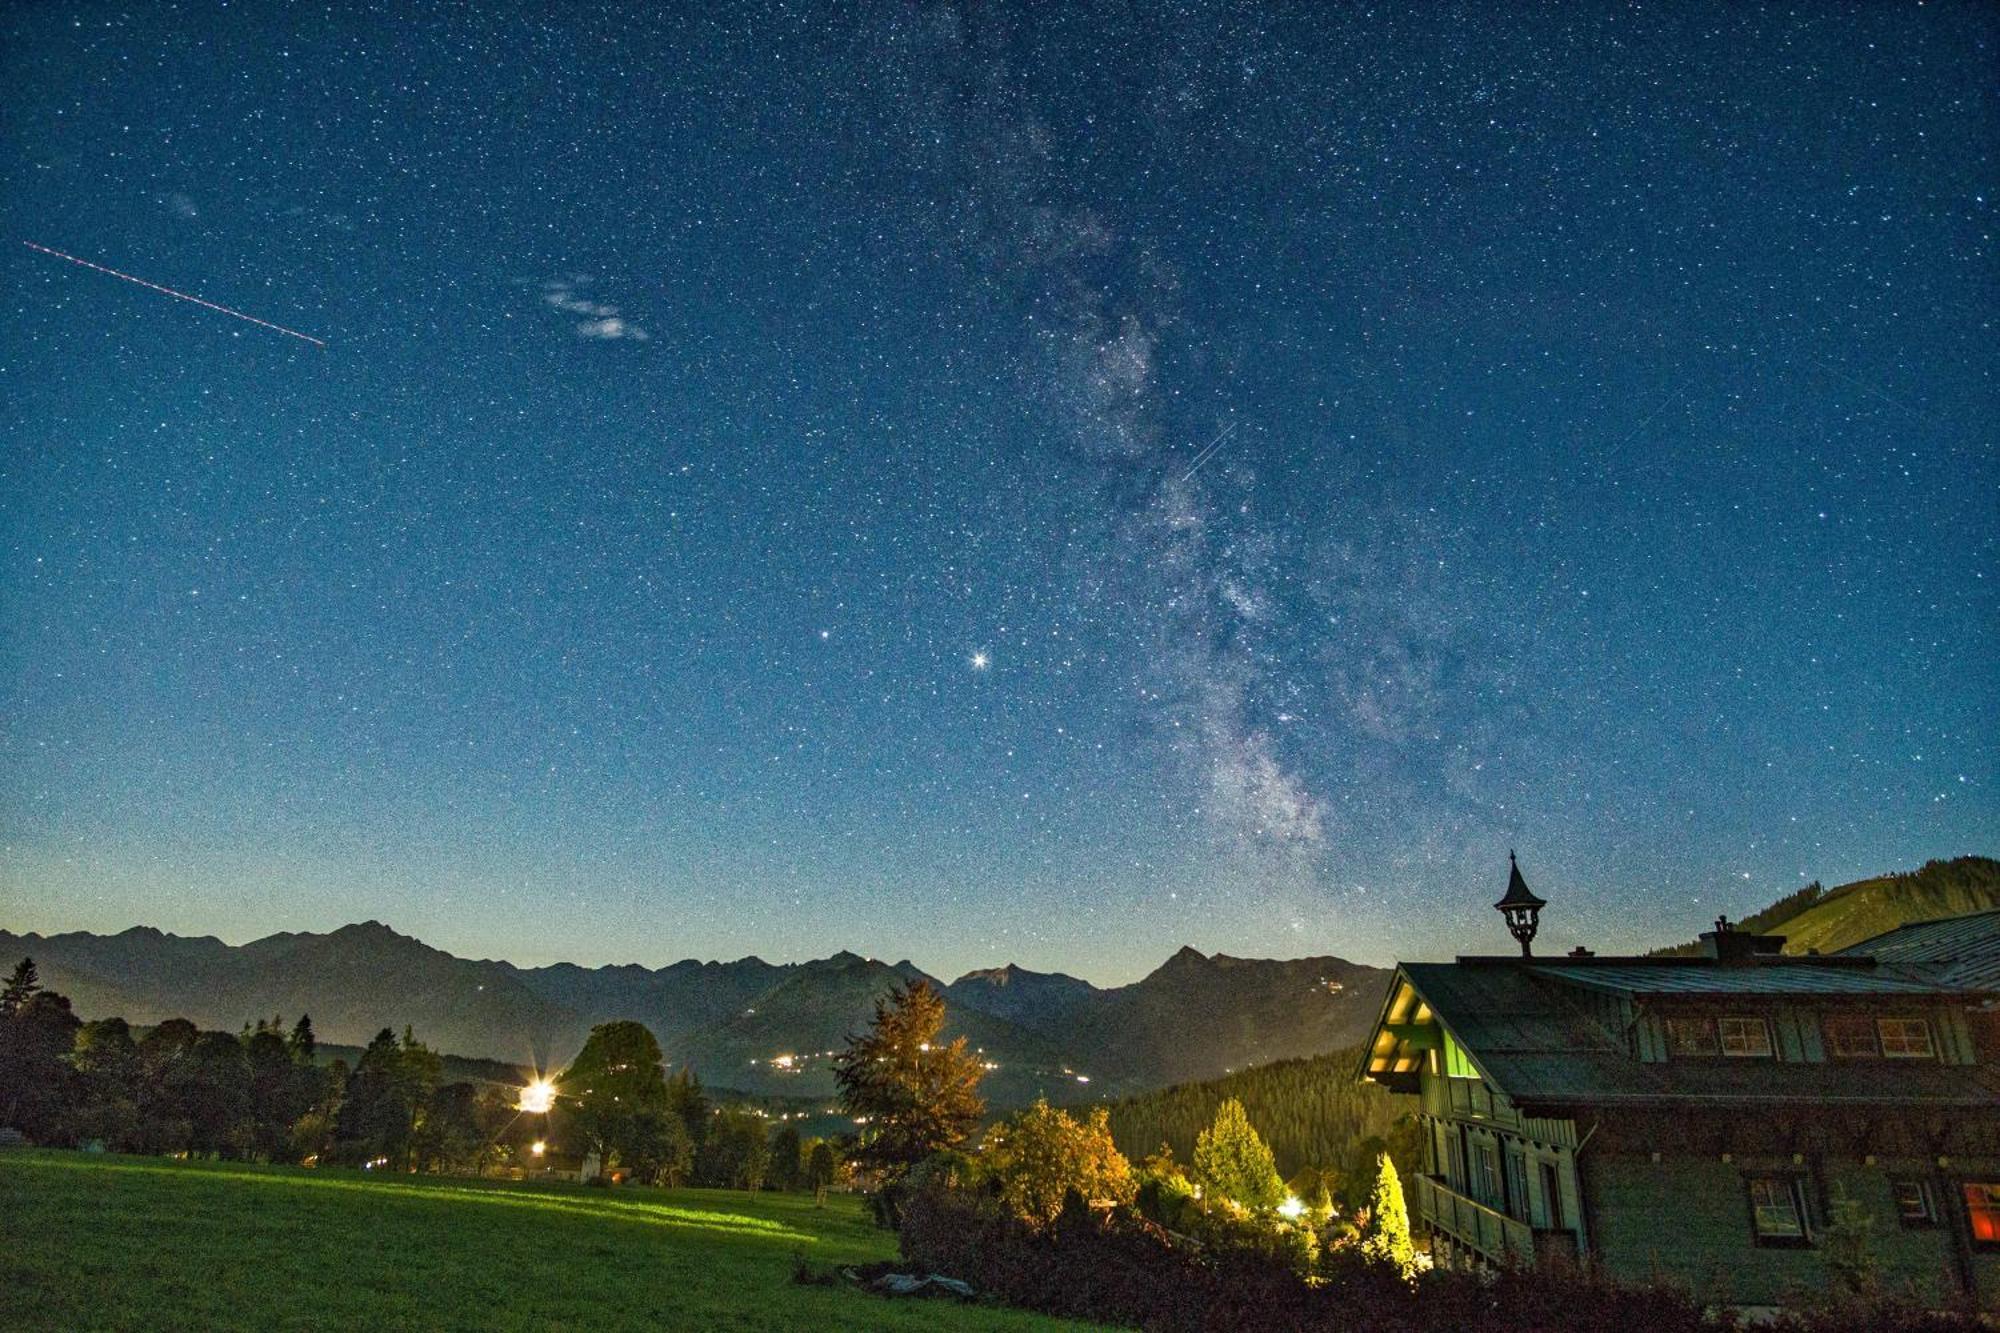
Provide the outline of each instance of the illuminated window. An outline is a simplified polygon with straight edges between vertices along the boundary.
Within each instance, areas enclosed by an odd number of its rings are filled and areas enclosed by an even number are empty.
[[[1446,1075],[1451,1078],[1476,1080],[1480,1077],[1464,1050],[1447,1031],[1444,1035],[1444,1059]]]
[[[1843,1015],[1824,1019],[1823,1028],[1829,1052],[1836,1058],[1860,1058],[1875,1057],[1881,1054],[1874,1021],[1866,1015]]]
[[[1900,1222],[1907,1227],[1926,1227],[1935,1225],[1938,1219],[1936,1205],[1928,1182],[1914,1178],[1899,1178],[1890,1182]]]
[[[1770,1057],[1773,1053],[1769,1028],[1764,1019],[1757,1017],[1720,1018],[1718,1025],[1722,1055],[1734,1057]]]
[[[1961,1184],[1973,1241],[1983,1246],[2000,1247],[2000,1181],[1968,1182]]]
[[[1707,1017],[1680,1017],[1667,1019],[1665,1023],[1668,1047],[1671,1055],[1676,1057],[1695,1056],[1712,1056],[1719,1053],[1715,1023]]]
[[[1934,1058],[1934,1050],[1928,1022],[1921,1018],[1881,1018],[1877,1022],[1883,1056],[1891,1058]]]
[[[1747,1179],[1755,1238],[1759,1244],[1778,1245],[1802,1245],[1808,1242],[1801,1184],[1796,1178],[1781,1176],[1754,1176]]]

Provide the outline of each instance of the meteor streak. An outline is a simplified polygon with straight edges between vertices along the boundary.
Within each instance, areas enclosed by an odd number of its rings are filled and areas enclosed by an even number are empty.
[[[301,340],[322,348],[328,347],[326,342],[301,332],[255,317],[234,309],[56,250],[28,241],[22,241],[24,245],[33,250],[154,290]]]

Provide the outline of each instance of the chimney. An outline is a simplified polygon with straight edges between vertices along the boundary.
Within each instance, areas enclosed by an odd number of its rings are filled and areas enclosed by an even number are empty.
[[[1756,934],[1739,930],[1724,915],[1717,918],[1714,931],[1702,933],[1699,938],[1704,956],[1725,963],[1738,963],[1762,956],[1776,956],[1782,953],[1785,936]]]

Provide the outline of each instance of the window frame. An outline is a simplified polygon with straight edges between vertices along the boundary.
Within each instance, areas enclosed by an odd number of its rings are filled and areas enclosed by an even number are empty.
[[[1773,1171],[1746,1173],[1743,1178],[1753,1243],[1763,1248],[1810,1248],[1816,1243],[1806,1194],[1804,1177],[1798,1174]],[[1795,1232],[1767,1231],[1762,1224],[1763,1210],[1774,1205],[1758,1203],[1759,1185],[1776,1187],[1782,1190],[1784,1200],[1790,1207],[1797,1228]]]
[[[1905,1229],[1917,1230],[1937,1228],[1941,1220],[1936,1195],[1929,1180],[1919,1176],[1892,1176],[1889,1182],[1893,1201],[1900,1225]],[[1922,1210],[1914,1213],[1904,1207],[1906,1190],[1913,1192]]]
[[[1739,1015],[1719,1016],[1716,1021],[1716,1027],[1721,1056],[1728,1059],[1775,1059],[1776,1051],[1773,1031],[1769,1020],[1761,1015]],[[1730,1039],[1725,1030],[1729,1024],[1755,1024],[1762,1037],[1762,1050],[1730,1050]]]
[[[1894,1060],[1937,1060],[1938,1046],[1929,1018],[1921,1015],[1885,1015],[1875,1018],[1879,1046],[1882,1058]],[[1913,1025],[1923,1032],[1923,1047],[1922,1051],[1908,1050],[1891,1050],[1885,1027],[1890,1024]]]
[[[1669,1059],[1690,1059],[1713,1058],[1721,1054],[1718,1026],[1714,1017],[1702,1014],[1687,1015],[1668,1015],[1663,1017],[1663,1034]],[[1701,1046],[1684,1046],[1677,1036],[1677,1031],[1684,1032],[1693,1030],[1705,1035],[1706,1043]]]
[[[1961,1204],[1965,1211],[1966,1230],[1972,1246],[1979,1251],[2000,1251],[2000,1179],[1963,1179],[1957,1182]],[[1979,1229],[1979,1220],[1982,1213],[1989,1218],[1990,1235],[1982,1236]],[[1974,1191],[1982,1191],[1985,1196],[1984,1202],[1975,1202]]]
[[[1878,1059],[1883,1057],[1877,1016],[1865,1013],[1838,1013],[1824,1016],[1821,1022],[1821,1033],[1827,1056],[1837,1060]],[[1835,1034],[1844,1028],[1852,1032],[1866,1032],[1866,1048],[1858,1050],[1842,1050]]]

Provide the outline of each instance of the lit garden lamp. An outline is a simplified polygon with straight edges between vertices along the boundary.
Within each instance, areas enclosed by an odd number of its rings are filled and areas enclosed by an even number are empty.
[[[531,1156],[539,1162],[544,1158],[546,1151],[547,1116],[554,1106],[557,1085],[545,1078],[538,1077],[520,1089],[516,1109],[523,1114],[539,1115],[543,1117],[543,1133],[537,1136],[530,1146]]]
[[[1520,944],[1523,957],[1531,957],[1531,943],[1537,932],[1539,912],[1547,903],[1530,891],[1518,868],[1514,854],[1510,849],[1510,877],[1506,894],[1494,906],[1502,913],[1510,933]]]

